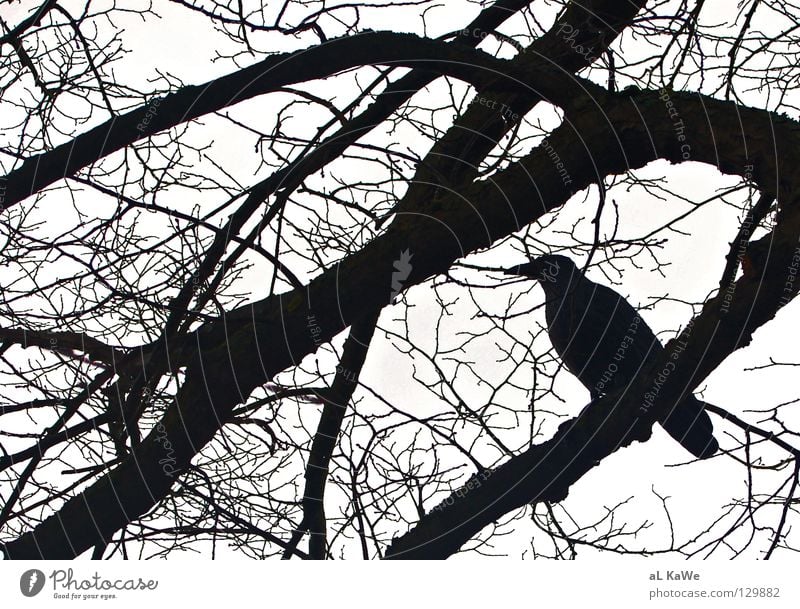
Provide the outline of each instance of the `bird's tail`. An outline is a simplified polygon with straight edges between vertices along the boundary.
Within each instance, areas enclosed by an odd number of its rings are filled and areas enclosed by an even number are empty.
[[[704,409],[705,403],[693,396],[689,397],[672,409],[668,416],[660,422],[664,429],[687,450],[698,458],[703,459],[713,456],[719,449],[719,445],[713,434],[713,424]]]

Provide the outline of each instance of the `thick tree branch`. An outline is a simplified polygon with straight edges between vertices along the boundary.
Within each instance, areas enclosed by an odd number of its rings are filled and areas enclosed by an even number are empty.
[[[658,157],[677,162],[693,160],[713,165],[725,173],[744,175],[752,165],[752,177],[762,190],[777,197],[782,207],[793,209],[798,205],[788,194],[798,191],[793,176],[777,174],[776,158],[794,167],[800,149],[797,124],[779,116],[695,95],[645,91],[635,95],[598,93],[593,86],[585,85],[594,94],[577,99],[565,122],[548,140],[551,148],[557,150],[572,179],[567,186],[545,148],[540,148],[489,182],[467,185],[459,192],[431,200],[404,201],[404,211],[382,236],[310,283],[306,290],[296,290],[239,309],[192,335],[195,353],[176,404],[159,424],[170,440],[181,469],[228,418],[231,408],[272,375],[295,363],[364,313],[389,303],[393,259],[407,248],[414,254],[414,263],[405,288],[447,270],[455,259],[492,243],[562,204],[574,192],[607,176],[640,167]],[[133,456],[32,531],[4,546],[11,557],[71,557],[113,534],[116,529],[149,510],[169,489],[172,478],[157,465],[163,453],[159,440],[162,430],[152,431]],[[677,131],[664,100],[669,94],[685,128]],[[308,321],[313,314],[320,333],[310,334]],[[583,447],[573,444],[571,455]]]
[[[283,557],[291,557],[304,532],[310,533],[308,557],[319,560],[326,558],[327,546],[327,529],[324,505],[324,497],[329,468],[345,416],[368,352],[378,319],[379,313],[371,313],[354,323],[346,340],[334,380],[329,388],[317,394],[324,405],[313,441],[306,468],[303,498],[303,519],[287,547]]]
[[[311,48],[291,53],[274,55],[254,65],[201,85],[187,86],[106,122],[51,150],[26,159],[20,166],[5,176],[5,190],[0,211],[8,208],[57,181],[132,143],[180,124],[291,84],[325,78],[347,69],[365,65],[388,64],[406,67],[421,67],[439,74],[450,74],[469,82],[482,82],[488,75],[475,67],[488,67],[502,71],[503,62],[467,46],[390,32],[369,32],[363,34],[336,39]]]
[[[0,328],[0,341],[4,346],[8,344],[18,344],[24,348],[35,347],[73,357],[81,358],[85,356],[90,360],[99,362],[109,367],[114,367],[128,354],[127,350],[109,346],[99,340],[82,333],[39,330],[27,330],[23,328]]]

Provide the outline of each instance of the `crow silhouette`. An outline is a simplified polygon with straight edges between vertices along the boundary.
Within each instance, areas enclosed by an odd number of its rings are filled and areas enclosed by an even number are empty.
[[[592,399],[625,387],[648,362],[663,353],[663,347],[646,323],[623,297],[608,287],[593,282],[584,276],[570,258],[558,255],[544,255],[528,263],[506,271],[507,274],[521,275],[540,282],[546,297],[545,313],[550,340],[563,363],[582,383],[590,392]],[[660,423],[668,433],[697,458],[707,458],[715,454],[719,447],[713,433],[713,426],[702,401],[690,395],[674,407]]]

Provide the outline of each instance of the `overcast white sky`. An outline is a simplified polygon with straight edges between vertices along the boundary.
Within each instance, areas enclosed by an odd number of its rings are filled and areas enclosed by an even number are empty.
[[[651,441],[618,451],[574,485],[564,504],[578,522],[588,523],[602,517],[606,508],[635,496],[618,514],[632,523],[655,522],[653,527],[643,532],[635,545],[648,546],[647,539],[664,541],[667,521],[654,490],[669,499],[670,514],[681,541],[707,527],[733,498],[746,497],[746,470],[731,458],[719,457],[685,467],[669,467],[685,460],[686,454],[658,427]],[[162,19],[126,17],[121,36],[128,53],[115,68],[126,83],[146,90],[158,73],[175,75],[188,84],[199,84],[236,68],[231,61],[212,61],[218,52],[230,52],[232,44],[209,28],[206,19],[164,1],[155,6]],[[707,205],[679,225],[687,235],[671,234],[661,256],[670,263],[661,276],[643,256],[641,269],[625,263],[614,287],[639,307],[667,294],[678,300],[700,302],[716,287],[730,242],[735,236],[740,215],[730,206],[717,201]],[[702,398],[727,409],[746,420],[756,422],[762,417],[755,412],[798,398],[792,367],[745,371],[769,361],[796,362],[800,331],[796,322],[800,305],[794,301],[756,334],[752,344],[731,356],[702,384]],[[361,381],[403,409],[419,414],[448,408],[436,402],[423,385],[412,381],[415,367],[423,364],[403,355],[379,331],[374,342]],[[641,235],[689,209],[688,203],[673,198],[663,201],[640,189],[617,188],[607,194],[617,202],[624,235]],[[659,178],[670,189],[697,203],[738,182],[713,168],[695,163],[673,166],[659,161],[636,173],[643,177]],[[226,122],[209,116],[195,133],[215,145],[216,158],[224,161],[226,169],[247,185],[252,183],[257,160],[254,154],[255,137],[231,129]],[[532,284],[502,284],[503,278],[491,273],[458,271],[458,276],[492,287],[476,293],[485,311],[499,315],[510,297],[529,289],[514,311],[541,303],[542,291]],[[409,334],[422,349],[433,349],[431,320],[439,313],[429,281],[407,292]],[[567,204],[544,233],[549,243],[570,243],[561,233],[582,218],[578,233],[588,240],[597,192],[592,190],[589,204],[580,202],[581,194]],[[455,302],[442,329],[443,344],[456,339],[459,329],[483,327],[466,290],[450,285],[441,292]],[[465,26],[480,8],[470,2],[450,0],[431,9],[427,16],[428,35],[435,36]],[[641,314],[665,342],[693,316],[689,306],[663,300]],[[425,34],[414,6],[367,12],[362,26]],[[499,378],[510,369],[491,337],[480,348],[463,355],[489,378]],[[576,415],[588,400],[588,392],[565,372],[556,385],[565,403],[552,400],[540,406]],[[268,124],[285,99],[275,95],[243,103],[233,112],[257,124]],[[528,549],[534,529],[527,519],[515,523],[516,533],[497,540],[496,552],[519,556]],[[491,267],[511,266],[523,261],[509,244],[466,261]],[[290,42],[276,35],[253,35],[254,47],[281,51],[311,45],[312,36]],[[352,74],[313,86],[325,94],[345,101],[352,92]],[[522,341],[534,323],[545,323],[542,308],[509,322],[509,330]],[[402,332],[403,303],[385,309],[379,327],[391,332]],[[6,23],[17,23],[37,2],[0,4],[0,11]],[[479,406],[488,387],[470,385],[474,378],[467,374],[456,383],[463,394]],[[184,191],[169,200],[176,208],[187,210],[199,201],[218,203],[220,197],[196,198]],[[722,21],[734,9],[733,2],[707,2],[704,12]],[[423,155],[425,140],[401,129],[397,142]],[[255,297],[264,297],[262,263],[247,277]],[[300,129],[326,117],[311,109],[308,115],[297,116],[288,126]],[[56,204],[38,212],[54,224],[77,221],[73,215],[59,219]],[[523,391],[500,392],[501,401],[524,405],[529,398]],[[725,433],[734,430],[712,415],[722,448],[732,445]],[[359,411],[382,410],[369,393],[361,390]],[[332,373],[336,361],[328,353],[307,357]],[[79,204],[85,211],[104,204],[98,195],[88,194]],[[544,25],[553,21],[556,9],[553,4],[536,15]],[[519,436],[508,430],[503,436],[511,446],[519,446],[525,439],[524,428]],[[313,429],[316,410],[299,415]],[[589,273],[596,282],[609,283],[596,268]],[[534,347],[543,354],[549,347],[540,337]],[[444,90],[431,87],[430,106]],[[753,92],[750,103],[761,103],[764,93]],[[512,34],[519,22],[514,21],[501,30]],[[772,16],[764,13],[762,28],[770,27]],[[604,216],[604,229],[613,224],[613,218]],[[629,41],[622,46],[627,52],[637,46]],[[794,415],[794,429],[800,428],[800,415]],[[45,200],[57,200],[60,194],[52,192]],[[440,362],[446,370],[454,364],[444,359]],[[425,507],[431,508],[444,497],[438,497]],[[66,1],[63,6],[78,6],[83,3]],[[494,50],[493,42],[486,42],[485,49]],[[514,381],[525,385],[521,373]],[[301,266],[295,271],[302,276],[306,270]]]

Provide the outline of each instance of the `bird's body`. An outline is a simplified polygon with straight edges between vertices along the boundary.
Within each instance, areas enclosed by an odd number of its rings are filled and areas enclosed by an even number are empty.
[[[570,259],[563,256],[543,256],[528,264],[521,266],[513,272],[539,280],[544,290],[546,299],[545,313],[550,341],[567,369],[578,378],[589,391],[593,399],[625,388],[648,362],[662,354],[663,348],[658,339],[632,306],[618,293],[585,277]],[[703,402],[690,395],[674,407],[661,423],[667,432],[695,456],[705,458],[715,454],[719,446],[713,435],[713,426],[703,407]]]

